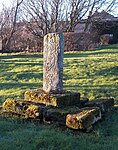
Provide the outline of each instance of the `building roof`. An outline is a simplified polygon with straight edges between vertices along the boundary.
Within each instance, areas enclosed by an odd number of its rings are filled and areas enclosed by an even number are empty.
[[[117,21],[118,19],[118,17],[115,17],[107,12],[103,10],[104,11],[100,12],[96,11],[92,16],[93,20],[98,21]]]

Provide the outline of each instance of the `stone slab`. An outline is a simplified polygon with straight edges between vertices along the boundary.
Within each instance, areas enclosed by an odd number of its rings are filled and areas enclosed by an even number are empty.
[[[110,109],[111,111],[111,109],[114,105],[114,98],[109,98],[105,97],[107,98],[102,98],[91,101],[90,101],[84,104],[86,105],[83,106],[90,107],[99,107],[102,113],[108,112]]]
[[[47,112],[46,110],[44,116],[44,121],[52,122],[54,123],[57,122],[55,123],[59,122],[57,123],[61,124],[65,125],[66,123],[66,118],[67,114],[71,113],[75,113],[79,111],[81,109],[79,107],[75,106],[67,106],[69,107],[61,108],[48,108]]]
[[[63,107],[77,105],[79,105],[80,101],[80,93],[76,92],[66,92],[57,94],[51,93],[47,93],[39,89],[36,90],[32,90],[26,91],[24,95],[24,99],[27,101],[30,101],[42,104],[46,104],[44,105],[48,106]]]
[[[87,108],[79,110],[79,112],[74,114],[68,114],[66,117],[66,126],[73,129],[87,129],[91,127],[94,123],[101,119],[101,112],[99,108],[95,107],[96,108]]]
[[[2,49],[2,40],[0,40],[0,52]]]
[[[3,103],[2,107],[2,111],[8,113],[24,116],[26,118],[37,118],[41,120],[43,120],[42,116],[43,116],[44,107],[40,106],[36,104],[29,103],[22,100],[22,101],[11,99],[13,98],[9,98]]]

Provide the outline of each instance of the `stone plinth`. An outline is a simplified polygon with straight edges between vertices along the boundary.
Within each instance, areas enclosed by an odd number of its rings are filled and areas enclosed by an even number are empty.
[[[110,110],[111,110],[111,109],[114,105],[114,98],[109,98],[105,97],[107,98],[102,98],[91,101],[90,101],[84,104],[86,105],[83,106],[90,107],[99,107],[102,113],[104,113]]]
[[[63,34],[59,33],[49,33],[51,34],[47,34],[44,38],[44,53],[43,51],[44,58],[43,75],[43,90],[47,92],[54,91],[62,91],[63,89],[63,85],[62,81],[63,75],[63,64],[64,48],[64,39]]]
[[[44,117],[44,121],[55,122],[59,122],[57,123],[61,124],[65,125],[66,123],[66,116],[71,113],[77,113],[80,109],[80,107],[76,106],[67,106],[69,107],[59,108],[49,108],[47,112],[45,113]]]
[[[0,52],[2,49],[2,40],[0,38]]]
[[[25,118],[36,118],[42,120],[43,120],[42,116],[43,116],[44,107],[40,106],[36,104],[29,103],[24,101],[15,100],[11,98],[9,98],[3,103],[2,108],[3,112],[8,113],[19,115],[20,115]]]
[[[99,108],[84,108],[86,109],[79,110],[79,112],[75,114],[68,114],[66,117],[66,124],[69,128],[76,129],[87,129],[91,127],[94,123],[101,119],[101,110],[100,112]]]
[[[44,105],[48,106],[63,107],[68,106],[79,105],[80,101],[80,93],[76,92],[68,92],[56,94],[52,93],[47,93],[39,89],[36,90],[34,90],[26,91],[24,95],[24,99],[27,101],[30,101],[42,104],[46,104]]]

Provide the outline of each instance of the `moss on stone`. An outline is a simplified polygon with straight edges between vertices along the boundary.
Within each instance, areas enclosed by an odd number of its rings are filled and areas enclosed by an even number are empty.
[[[15,100],[11,99],[13,98],[10,98],[6,99],[7,100],[3,103],[2,107],[4,112],[5,111],[8,112],[15,111],[15,107],[16,103]]]
[[[3,112],[2,107],[1,105],[0,107],[0,116],[1,116]]]
[[[8,98],[3,104],[2,106],[3,112],[12,113],[14,113],[20,115],[25,116],[25,118],[35,118],[44,119],[42,118],[44,107],[40,106],[36,104],[34,104],[27,102],[23,101],[15,100],[11,98]]]
[[[34,90],[26,91],[24,95],[24,99],[27,101],[31,101],[44,104],[47,106],[49,105],[58,107],[62,107],[75,105],[79,105],[80,101],[80,93],[74,92],[67,92],[59,94],[49,93],[47,93],[40,89],[36,89],[38,90]]]
[[[69,103],[67,98],[67,103],[63,103],[66,102],[66,97],[65,99],[60,99],[60,94],[48,94],[44,92],[41,91],[41,95],[46,95],[50,96],[51,100],[52,100],[56,101],[56,105],[57,107],[52,107],[53,105],[51,106],[49,99],[48,100],[48,106],[42,105],[40,104],[47,104],[40,101],[38,101],[34,99],[26,101],[24,100],[15,100],[11,98],[6,99],[1,108],[2,111],[0,112],[9,113],[13,113],[24,116],[24,118],[40,119],[42,121],[46,121],[62,123],[66,125],[70,128],[75,129],[87,129],[89,128],[96,122],[100,119],[101,119],[101,111],[105,110],[110,107],[113,106],[114,102],[114,99],[102,99],[94,101],[88,102],[85,104],[88,106],[87,104],[89,104],[89,107],[85,107],[85,108],[80,109],[79,105],[69,106]],[[36,92],[36,91],[31,92],[33,91],[29,92],[31,95],[29,96],[35,98],[38,95],[40,97]],[[72,93],[63,93],[62,95],[61,93],[61,98],[62,98],[68,95],[68,96]],[[47,102],[47,96],[46,99],[44,97],[45,102]],[[99,106],[97,107],[91,107],[93,106]],[[34,97],[32,96],[32,93],[33,93]],[[60,106],[61,106],[64,105],[63,107],[59,107]],[[39,92],[38,89],[37,92]],[[27,92],[26,95],[27,97]],[[104,110],[103,108],[104,106]]]
[[[90,101],[84,104],[86,105],[83,106],[90,107],[99,107],[102,113],[104,113],[110,110],[111,110],[111,109],[114,105],[114,98],[111,98],[107,97],[109,98],[105,97],[107,98],[102,98],[91,101]]]
[[[79,110],[79,112],[75,114],[68,114],[66,117],[66,124],[69,128],[76,129],[87,129],[91,127],[92,125],[93,124],[99,120],[100,118],[101,120],[101,110],[100,112],[99,108],[95,107],[97,108],[87,108]]]
[[[67,106],[69,107],[61,108],[55,108],[57,107],[53,108],[47,107],[47,110],[49,111],[45,111],[44,120],[45,121],[49,121],[61,123],[65,125],[66,123],[66,118],[67,114],[71,113],[75,113],[79,111],[81,109],[79,107],[75,106]]]

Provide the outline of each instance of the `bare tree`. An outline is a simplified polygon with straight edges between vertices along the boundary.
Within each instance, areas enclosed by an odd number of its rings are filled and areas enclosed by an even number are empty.
[[[69,32],[73,31],[74,27],[80,22],[80,20],[84,18],[90,8],[90,4],[91,0],[82,0],[84,1],[78,0],[70,0],[68,1],[68,5],[70,12],[69,10],[67,18],[68,20],[68,26],[67,31]]]
[[[116,0],[65,0],[23,0],[14,0],[14,4],[16,5],[11,8],[7,9],[4,7],[0,15],[0,35],[2,39],[3,43],[3,49],[9,49],[10,42],[13,36],[16,35],[15,33],[17,29],[16,26],[17,23],[19,18],[17,17],[20,15],[20,11],[21,11],[23,16],[22,20],[23,20],[25,24],[25,28],[27,28],[28,32],[29,32],[34,36],[39,38],[37,38],[40,42],[41,44],[44,35],[51,32],[73,32],[77,24],[84,20],[85,24],[85,32],[88,32],[89,30],[90,25],[94,25],[94,23],[96,19],[94,16],[95,12],[104,10],[108,12],[113,10],[114,6],[116,6]]]
[[[92,3],[90,5],[88,15],[86,21],[85,29],[84,30],[85,32],[89,30],[89,26],[91,23],[93,27],[94,26],[94,22],[98,22],[105,18],[107,14],[108,13],[113,12],[113,11],[117,4],[116,0],[92,0]],[[98,16],[96,19],[96,16],[99,11],[101,12],[102,11],[106,12],[103,14],[102,12],[102,16]]]
[[[9,8],[4,6],[0,14],[0,34],[2,41],[2,51],[7,50],[9,50],[10,46],[10,42],[12,37],[13,37],[14,32],[15,33],[16,22],[17,24],[18,11],[20,6],[23,1],[24,0],[18,0],[14,1],[16,2],[15,6],[13,6]]]
[[[64,4],[63,6],[64,0],[27,0],[29,1],[24,1],[24,7],[23,5],[24,15],[24,21],[25,21],[27,26],[32,33],[33,34],[37,36],[41,37],[50,32],[54,32],[58,31],[59,22],[63,20],[64,18],[63,14],[64,10]]]
[[[24,5],[23,7],[25,15],[24,19],[29,29],[34,34],[40,36],[42,36],[50,32],[65,31],[71,32],[75,29],[74,28],[81,20],[86,18],[86,22],[85,31],[89,30],[88,29],[89,24],[93,21],[92,18],[95,11],[104,10],[108,12],[108,11],[112,11],[116,3],[116,0],[67,0],[65,3],[65,0],[27,0],[29,1],[24,1]]]

